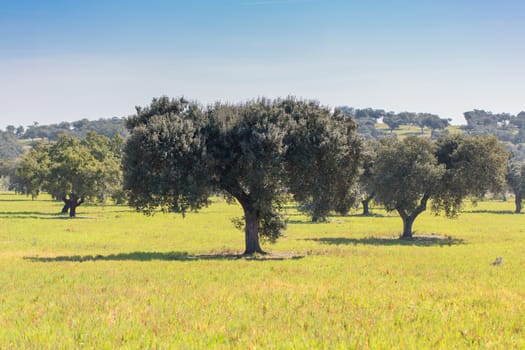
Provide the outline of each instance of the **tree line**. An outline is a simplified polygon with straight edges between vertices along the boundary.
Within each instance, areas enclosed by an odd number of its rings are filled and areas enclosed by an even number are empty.
[[[64,133],[54,142],[39,142],[18,161],[13,172],[12,189],[36,197],[42,190],[50,193],[55,199],[64,201],[64,210],[74,217],[76,207],[86,200],[104,202],[108,197],[127,204],[149,215],[158,210],[183,213],[200,209],[208,204],[211,196],[220,195],[241,205],[245,216],[236,225],[245,231],[245,254],[262,253],[260,239],[276,240],[287,226],[282,207],[292,200],[315,221],[324,221],[331,212],[346,214],[356,202],[362,201],[365,211],[371,200],[398,214],[403,222],[403,238],[411,238],[413,221],[429,206],[430,210],[451,217],[457,215],[465,198],[482,198],[488,191],[499,192],[507,182],[516,196],[516,213],[520,210],[525,187],[525,167],[510,160],[508,151],[491,135],[444,134],[435,139],[411,136],[401,140],[391,136],[367,140],[358,132],[360,120],[389,117],[380,110],[331,109],[316,102],[292,97],[280,99],[259,99],[237,104],[218,103],[207,107],[183,98],[154,98],[149,106],[135,108],[137,112],[126,120],[127,141],[118,135],[111,138],[89,131],[82,140]],[[436,119],[420,113],[419,118]]]
[[[111,138],[118,134],[123,137],[127,137],[127,130],[125,126],[125,118],[115,117],[111,118],[101,118],[97,120],[89,120],[85,118],[74,122],[62,122],[54,124],[45,125],[41,125],[37,122],[25,127],[21,125],[17,127],[10,125],[7,126],[5,132],[17,139],[22,140],[29,140],[44,139],[50,141],[57,141],[60,135],[70,135],[81,139],[86,137],[89,132],[93,132]]]

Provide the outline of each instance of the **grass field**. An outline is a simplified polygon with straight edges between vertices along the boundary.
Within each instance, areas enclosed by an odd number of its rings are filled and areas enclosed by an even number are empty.
[[[243,234],[232,227],[231,218],[241,215],[239,207],[227,205],[219,199],[200,213],[190,214],[184,219],[174,214],[146,217],[125,207],[111,206],[80,206],[76,220],[57,215],[62,205],[43,196],[37,201],[3,192],[0,199],[0,348],[53,349],[93,348],[100,349],[125,348],[197,349],[204,348],[275,349],[328,348],[388,349],[525,348],[525,215],[512,214],[512,202],[482,202],[476,207],[469,207],[455,220],[424,214],[415,221],[414,230],[423,237],[412,241],[394,239],[401,229],[401,219],[372,207],[373,217],[362,217],[355,213],[345,217],[331,217],[330,222],[313,224],[289,207],[289,228],[276,244],[262,247],[272,253],[268,259],[246,259],[235,256],[244,249]],[[490,265],[498,255],[504,259],[500,266]]]

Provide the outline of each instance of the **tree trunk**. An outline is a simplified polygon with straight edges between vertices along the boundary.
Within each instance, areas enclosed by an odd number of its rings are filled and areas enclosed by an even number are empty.
[[[266,254],[261,248],[259,242],[259,236],[258,232],[259,226],[259,217],[256,210],[244,208],[245,220],[245,250],[244,255],[251,255],[257,253]]]
[[[519,214],[520,212],[521,214],[522,204],[522,200],[523,200],[522,196],[516,195],[515,198],[515,204],[516,206],[515,213]]]
[[[69,211],[70,217],[75,217],[76,215],[76,208],[81,205],[84,201],[84,199],[74,194],[70,194],[69,199],[64,196],[63,200],[65,204],[62,210],[62,213],[67,213],[69,209]]]
[[[426,210],[426,205],[430,197],[427,193],[422,198],[419,206],[415,208],[413,212],[409,214],[402,208],[396,208],[399,214],[403,221],[403,233],[401,238],[406,239],[413,238],[412,227],[414,222],[418,215]]]
[[[70,209],[69,214],[70,212],[70,217],[72,218],[76,216],[76,209],[78,205],[76,203],[72,202],[71,201]]]
[[[415,217],[409,216],[404,216],[406,217],[402,217],[403,223],[403,233],[401,237],[402,238],[406,239],[407,238],[413,238],[412,229],[413,224],[415,220]]]
[[[65,202],[63,209],[62,207],[61,213],[64,214],[68,213],[70,207],[70,203],[68,199],[67,200],[66,196],[63,196],[62,200],[63,200],[64,204]]]
[[[369,209],[369,205],[372,199],[374,198],[375,194],[374,192],[373,192],[361,201],[361,202],[363,206],[363,211],[362,215],[365,216],[371,215],[370,214]]]
[[[363,200],[362,199],[363,210],[362,214],[363,216],[367,216],[370,215],[369,210],[369,204],[370,200],[371,199],[367,198]]]

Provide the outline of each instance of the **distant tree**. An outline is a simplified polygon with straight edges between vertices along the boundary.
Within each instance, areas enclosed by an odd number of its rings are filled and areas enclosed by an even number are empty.
[[[15,133],[11,130],[9,131],[0,131],[0,159],[15,158],[19,157],[23,152],[23,148],[19,141],[16,137]]]
[[[431,134],[433,134],[435,130],[439,130],[437,129],[443,130],[449,125],[449,121],[447,119],[441,118],[437,115],[432,114],[428,113],[419,113],[416,118],[416,123],[421,129],[422,135],[425,127],[431,129]]]
[[[518,115],[510,119],[510,124],[514,125],[518,130],[518,134],[517,135],[514,143],[516,144],[523,143],[525,142],[525,112],[520,112]]]
[[[482,128],[496,128],[498,124],[498,116],[491,113],[483,110],[479,110],[475,109],[476,110],[464,112],[464,117],[466,121],[468,126],[473,129]]]
[[[488,190],[497,191],[504,182],[507,152],[498,142],[496,138],[487,136],[467,137],[454,135],[441,138],[436,144],[427,139],[408,137],[401,141],[390,139],[381,140],[376,161],[374,165],[374,176],[373,183],[376,194],[375,201],[384,204],[387,211],[397,211],[403,221],[403,238],[412,238],[412,227],[417,216],[426,210],[428,202],[432,198],[432,211],[436,213],[443,212],[449,217],[457,215],[464,198],[480,198]]]
[[[24,133],[24,127],[20,125],[16,129],[16,136],[17,138],[21,138]]]
[[[522,203],[525,197],[525,163],[521,164],[517,163],[514,161],[509,161],[508,165],[507,174],[507,184],[514,194],[515,198],[515,213],[521,213]]]
[[[95,132],[98,134],[111,138],[118,134],[122,136],[127,136],[127,131],[124,118],[119,118],[115,117],[106,119],[102,118],[91,121],[85,118],[81,120],[72,123],[66,122],[61,122],[57,124],[41,125],[36,124],[29,126],[27,130],[21,129],[19,134],[17,130],[17,137],[26,139],[45,138],[50,141],[56,141],[60,135],[64,134],[74,136],[80,139],[84,139],[89,132]]]
[[[345,106],[335,108],[337,112],[341,113],[347,116],[351,116],[357,124],[357,133],[361,135],[366,139],[372,139],[382,137],[384,136],[384,132],[376,128],[376,124],[380,118],[383,118],[386,114],[384,110],[380,109],[364,108],[366,109],[355,109],[351,107]]]
[[[322,107],[316,102],[297,100],[293,98],[273,100],[261,99],[238,105],[228,105],[218,104],[205,110],[196,103],[185,100],[162,97],[152,101],[151,105],[145,108],[137,108],[137,113],[127,121],[131,134],[127,142],[123,159],[125,187],[130,193],[130,204],[139,210],[149,213],[159,207],[165,210],[184,212],[198,209],[207,204],[210,195],[219,192],[239,202],[244,212],[245,254],[263,253],[259,241],[259,236],[274,240],[278,238],[284,225],[280,212],[281,205],[289,199],[289,194],[296,195],[293,189],[304,189],[303,181],[315,187],[324,186],[333,194],[329,183],[334,180],[332,176],[313,182],[312,178],[323,172],[322,168],[310,174],[308,162],[322,166],[328,165],[315,157],[325,156],[329,159],[351,161],[348,157],[360,157],[359,144],[354,136],[355,126],[349,121],[332,114],[328,108]],[[308,197],[315,196],[316,188],[308,189]],[[334,133],[325,138],[326,128]],[[322,151],[308,152],[319,146]],[[331,152],[342,152],[340,156]],[[315,141],[318,136],[322,142]]]
[[[63,213],[69,212],[71,217],[76,216],[76,207],[80,205],[86,200],[97,200],[102,202],[115,191],[120,190],[122,176],[120,166],[120,159],[112,152],[110,140],[103,136],[90,132],[85,139],[81,141],[70,135],[61,135],[55,143],[47,144],[39,143],[21,159],[20,166],[17,171],[18,185],[22,192],[36,198],[41,191],[48,191],[55,199],[64,201]]]
[[[416,125],[417,118],[417,114],[412,112],[402,112],[397,114],[397,118],[401,121],[401,125]]]
[[[6,131],[8,134],[15,135],[16,128],[12,125],[8,125],[6,128]]]
[[[404,124],[404,120],[394,113],[392,112],[388,112],[383,118],[383,123],[387,125],[390,130],[390,134],[391,133],[400,126]]]

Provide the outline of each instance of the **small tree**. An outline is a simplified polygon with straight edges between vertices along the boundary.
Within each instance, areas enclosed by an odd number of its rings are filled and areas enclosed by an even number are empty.
[[[375,201],[384,205],[387,211],[397,211],[403,221],[403,238],[412,238],[412,229],[413,223],[419,214],[426,210],[428,200],[437,193],[439,182],[445,172],[444,166],[438,164],[435,154],[435,145],[426,138],[408,137],[401,141],[391,138],[381,139],[376,161],[374,167],[373,187],[376,194]]]
[[[377,159],[374,165],[374,174],[373,185],[376,192],[376,201],[382,203],[388,211],[397,211],[403,221],[403,238],[411,238],[413,224],[418,215],[426,210],[428,202],[432,199],[432,211],[436,214],[443,211],[448,218],[457,215],[463,201],[466,197],[479,198],[488,190],[497,191],[504,181],[507,152],[498,142],[496,138],[487,136],[467,137],[456,135],[443,137],[435,144],[429,140],[415,137],[409,137],[400,142],[393,139],[380,140]]]
[[[390,130],[391,135],[392,134],[394,130],[398,128],[402,125],[404,124],[405,120],[401,117],[392,112],[388,112],[382,119],[383,123],[387,125]]]
[[[65,135],[60,135],[56,143],[48,144],[37,143],[34,148],[22,157],[17,173],[18,188],[24,193],[36,198],[41,191],[48,191],[55,199],[64,201],[63,214],[68,212],[72,218],[76,215],[76,208],[87,199],[99,200],[103,202],[107,196],[120,189],[122,176],[120,168],[120,160],[112,150],[110,140],[91,131],[85,139],[81,141],[74,137]]]
[[[145,108],[137,108],[137,114],[129,119],[128,125],[131,135],[126,146],[124,160],[125,187],[130,193],[130,205],[149,214],[159,207],[165,210],[184,212],[198,209],[207,204],[210,195],[219,192],[239,202],[244,212],[245,254],[263,253],[259,240],[260,235],[272,241],[278,238],[284,225],[280,212],[281,205],[288,200],[289,193],[299,195],[295,190],[304,189],[303,182],[313,185],[307,195],[319,193],[316,188],[329,182],[330,194],[333,177],[311,181],[320,172],[309,174],[307,162],[326,166],[314,158],[322,156],[332,159],[340,159],[333,152],[342,151],[342,160],[350,154],[357,163],[360,153],[360,144],[354,136],[355,126],[340,119],[316,102],[300,101],[290,98],[283,100],[273,100],[261,99],[238,105],[228,105],[220,104],[204,109],[196,103],[185,100],[163,97],[152,101],[151,105]],[[322,153],[310,152],[312,145],[324,146]],[[345,127],[332,129],[332,122]],[[334,134],[323,132],[328,127]],[[346,141],[334,141],[339,136]]]
[[[508,166],[507,179],[507,183],[509,187],[515,195],[515,213],[521,213],[522,205],[523,200],[525,196],[525,164],[519,164],[513,161],[509,161]]]

